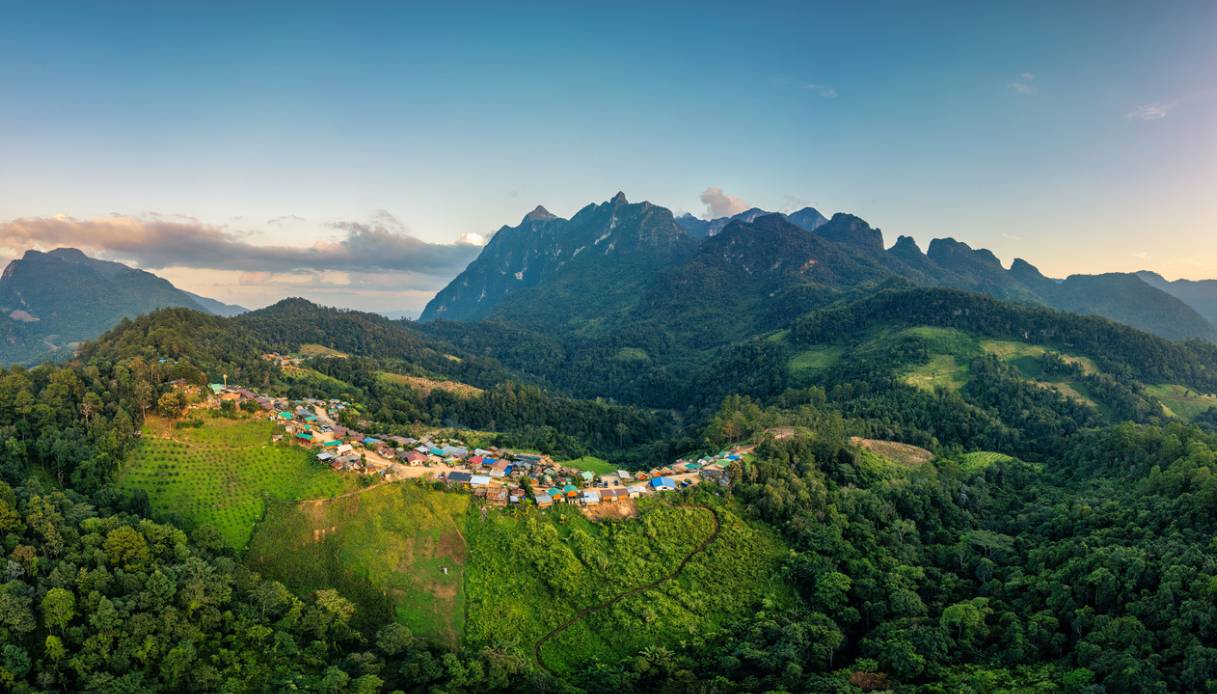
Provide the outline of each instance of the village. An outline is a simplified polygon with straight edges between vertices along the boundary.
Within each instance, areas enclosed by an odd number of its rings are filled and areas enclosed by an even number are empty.
[[[239,386],[212,383],[194,407],[215,408],[230,402],[278,424],[278,431],[271,440],[310,449],[319,465],[325,465],[336,471],[368,475],[386,481],[429,479],[454,489],[467,491],[491,506],[503,508],[527,502],[546,509],[561,504],[575,504],[595,516],[594,508],[619,504],[633,510],[633,500],[649,495],[678,491],[703,482],[729,487],[731,465],[751,453],[751,446],[736,447],[694,459],[679,459],[667,466],[640,471],[623,469],[602,473],[567,465],[545,454],[492,447],[470,447],[457,438],[423,435],[418,438],[361,432],[338,423],[336,417],[352,404],[334,399],[287,400],[260,394]],[[605,515],[612,515],[612,509],[604,508]]]

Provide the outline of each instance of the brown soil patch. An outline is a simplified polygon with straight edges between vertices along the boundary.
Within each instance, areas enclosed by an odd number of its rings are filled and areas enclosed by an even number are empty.
[[[867,449],[875,453],[898,463],[911,466],[917,466],[930,462],[935,456],[931,451],[912,445],[897,442],[851,437],[851,443]]]
[[[580,510],[586,517],[592,520],[622,520],[637,517],[638,511],[633,499],[622,499],[615,502],[602,503],[594,506],[583,506]]]

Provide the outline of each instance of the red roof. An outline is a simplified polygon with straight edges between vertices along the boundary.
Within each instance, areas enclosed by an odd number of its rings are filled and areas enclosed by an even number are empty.
[[[483,457],[475,455],[468,459],[468,463],[472,465],[481,465],[483,461]]]

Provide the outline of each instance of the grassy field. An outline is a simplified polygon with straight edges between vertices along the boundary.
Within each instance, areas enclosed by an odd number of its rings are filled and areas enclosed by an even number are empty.
[[[904,467],[917,467],[929,462],[935,457],[931,451],[909,444],[891,441],[851,437],[852,443],[882,458]]]
[[[346,353],[319,344],[307,343],[300,346],[299,352],[302,356],[308,357],[349,358]]]
[[[308,450],[284,444],[271,444],[271,434],[279,430],[272,422],[250,419],[207,419],[202,427],[177,429],[167,420],[149,416],[145,424],[140,443],[120,467],[116,481],[121,488],[145,490],[155,514],[177,518],[188,527],[201,524],[213,525],[235,549],[247,546],[254,524],[264,515],[266,498],[288,500],[331,496],[354,488],[358,483],[353,477],[341,475],[317,464]]]
[[[1050,350],[1042,346],[1017,341],[1003,340],[981,340],[980,345],[983,350],[1017,366],[1028,378],[1042,378],[1043,374],[1038,360]],[[1084,374],[1093,374],[1099,371],[1097,367],[1092,360],[1086,357],[1058,352],[1064,361],[1080,365]]]
[[[600,458],[593,456],[584,456],[574,460],[560,461],[560,464],[569,467],[580,470],[587,470],[600,475],[615,473],[619,466],[616,466]]]
[[[843,353],[843,348],[836,346],[821,346],[802,351],[794,355],[788,362],[788,369],[792,376],[796,377],[813,375],[818,372],[831,367],[839,361]]]
[[[430,379],[425,377],[388,372],[381,372],[377,375],[382,381],[405,385],[424,396],[437,389],[455,394],[462,397],[471,397],[481,394],[483,390],[474,386],[455,381]]]
[[[960,457],[960,465],[966,472],[981,471],[997,463],[1006,461],[1013,460],[1013,457],[1002,453],[987,451],[977,451],[965,454]]]
[[[331,586],[357,604],[357,624],[373,626],[394,619],[409,627],[415,635],[453,648],[459,645],[464,625],[464,583],[467,549],[461,530],[472,498],[467,494],[440,492],[414,484],[388,484],[330,501],[276,504],[257,529],[246,560],[251,568],[282,582],[300,595]]]
[[[1200,414],[1212,407],[1217,407],[1217,396],[1201,393],[1181,385],[1166,384],[1147,385],[1145,389],[1148,394],[1156,398],[1163,403],[1169,416],[1174,416],[1190,421]]]
[[[968,372],[967,367],[960,363],[955,356],[947,354],[932,354],[927,363],[916,367],[905,374],[904,381],[910,385],[931,392],[941,387],[950,390],[958,390],[967,382]]]
[[[474,648],[505,641],[527,654],[538,639],[580,609],[665,575],[713,531],[713,521],[707,509],[677,503],[674,496],[642,500],[639,519],[591,523],[572,507],[545,512],[491,513],[483,517],[471,514],[465,531],[471,545],[466,587],[469,610],[465,634],[466,645]],[[631,655],[647,645],[697,638],[712,639],[717,629],[728,621],[752,613],[766,603],[778,610],[792,598],[776,578],[787,551],[774,534],[750,525],[725,508],[720,513],[724,525],[718,540],[688,564],[684,576],[591,615],[547,643],[542,651],[547,665],[562,673],[595,659],[609,663]]]

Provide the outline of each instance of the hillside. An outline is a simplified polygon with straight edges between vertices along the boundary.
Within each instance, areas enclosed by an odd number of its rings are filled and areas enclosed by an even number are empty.
[[[27,251],[22,258],[12,261],[0,276],[0,310],[4,315],[0,320],[0,363],[29,363],[48,358],[69,358],[78,343],[95,338],[125,318],[131,318],[164,307],[185,307],[221,315],[230,315],[243,309],[180,290],[167,281],[150,273],[113,262],[94,259],[73,248],[60,248],[49,252]]]

